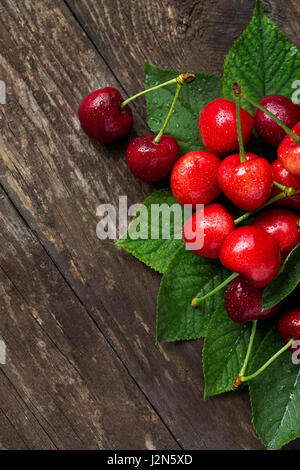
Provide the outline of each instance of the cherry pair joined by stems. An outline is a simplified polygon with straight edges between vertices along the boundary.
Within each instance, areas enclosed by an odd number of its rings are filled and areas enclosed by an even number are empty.
[[[128,134],[132,127],[133,121],[132,113],[128,103],[137,98],[149,92],[155,91],[160,88],[174,83],[178,83],[179,77],[178,77],[150,88],[142,91],[124,101],[119,91],[115,88],[111,87],[107,87],[91,92],[81,103],[78,109],[78,114],[82,129],[87,135],[93,139],[103,143],[107,143],[115,141],[123,137]]]
[[[160,131],[156,136],[150,135],[136,137],[129,145],[126,152],[127,164],[134,175],[141,180],[149,182],[155,182],[165,179],[171,171],[175,163],[179,157],[179,147],[175,138],[163,134],[173,112],[183,84],[188,81],[190,83],[195,77],[195,75],[186,73],[177,77],[177,86],[174,98],[165,121]]]
[[[237,83],[232,85],[236,103],[236,130],[238,138],[240,153],[236,155],[232,155],[226,158],[222,161],[218,170],[218,181],[222,191],[236,206],[242,209],[253,212],[263,206],[269,198],[272,190],[273,182],[272,168],[266,159],[262,158],[255,154],[245,153],[242,132],[242,122],[241,118],[243,114],[241,108],[241,92]]]

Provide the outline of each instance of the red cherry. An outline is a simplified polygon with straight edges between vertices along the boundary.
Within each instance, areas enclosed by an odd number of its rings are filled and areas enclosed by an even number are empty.
[[[267,95],[258,102],[283,122],[287,127],[292,128],[296,123],[300,121],[300,107],[292,102],[290,99],[280,95]],[[256,109],[254,117],[257,132],[264,142],[277,148],[286,135],[285,131],[270,117],[266,115],[263,111]]]
[[[207,150],[219,156],[225,155],[239,149],[236,118],[236,104],[228,100],[221,98],[219,98],[206,105],[203,109],[199,117],[199,130],[202,141]],[[241,120],[243,141],[245,145],[248,141],[254,128],[254,118],[246,111],[241,108]]]
[[[282,257],[285,258],[295,247],[300,241],[300,220],[299,216],[290,211],[284,209],[277,208],[264,211],[256,217],[253,223],[253,225],[263,230],[271,235],[277,243],[280,249]]]
[[[293,309],[283,315],[280,319],[278,323],[278,330],[281,337],[286,344],[293,338],[296,342],[300,340],[300,307]],[[291,346],[290,350],[293,352],[299,349],[300,346],[296,347]]]
[[[279,247],[274,239],[267,233],[262,230],[252,226],[244,226],[236,229],[228,235],[222,245],[220,255],[220,260],[225,267],[244,276],[253,287],[262,288],[271,282],[276,276],[279,270],[281,260]]]
[[[268,199],[271,193],[273,182],[273,178],[271,165],[265,159],[250,153],[246,153],[246,162],[240,162],[240,155],[238,154],[229,156],[222,161],[219,167],[218,174],[218,181],[221,188],[225,195],[238,207],[247,211],[253,211],[261,207]]]
[[[218,197],[221,192],[217,179],[217,173],[220,162],[219,158],[209,152],[203,151],[193,151],[183,156],[176,162],[171,175],[171,186],[172,192],[176,200],[181,204],[191,204],[195,209],[197,204],[208,204]]]
[[[143,181],[154,182],[162,180],[168,176],[179,157],[179,147],[176,139],[170,136],[163,135],[158,143],[154,143],[155,136],[151,135],[146,136],[141,136],[136,138],[128,145],[126,153],[127,163],[130,169],[135,176]]]
[[[121,103],[124,101],[120,93],[117,89],[110,87],[106,87],[102,89],[94,91],[87,96],[81,103],[78,110],[78,114],[82,129],[90,137],[98,141],[105,143],[111,142],[121,138],[128,134],[132,126],[133,119],[132,117],[132,113],[128,105],[122,110],[120,108]]]
[[[283,185],[283,186],[290,187],[297,189],[300,189],[300,177],[297,177],[288,172],[282,165],[279,160],[275,160],[272,164],[273,176],[274,181]],[[276,202],[276,205],[293,209],[300,211],[300,196],[294,196],[288,197],[283,199]],[[272,197],[280,193],[280,189],[273,185],[273,187],[271,195]]]
[[[218,258],[222,244],[226,237],[235,229],[234,218],[222,204],[214,203],[205,207],[203,213],[203,217],[197,218],[197,212],[192,215],[185,223],[183,227],[183,239],[186,244],[198,243],[198,239],[203,241],[203,247],[199,249],[191,249],[196,256],[203,256],[207,258]]]
[[[272,308],[262,312],[262,290],[251,286],[243,277],[239,276],[230,283],[225,294],[225,307],[228,315],[234,322],[241,323],[257,320],[266,319],[274,316],[278,314],[280,309],[280,304],[279,304]]]
[[[281,143],[278,149],[278,158],[279,160],[287,171],[300,178],[300,143],[295,142],[290,135],[286,135],[286,136]],[[296,135],[300,136],[300,122],[298,122],[292,130]]]

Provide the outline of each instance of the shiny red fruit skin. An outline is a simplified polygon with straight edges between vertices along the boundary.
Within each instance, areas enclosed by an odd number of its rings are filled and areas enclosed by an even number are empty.
[[[296,342],[300,340],[300,307],[293,309],[283,315],[280,319],[278,323],[278,330],[281,337],[286,344],[293,338]],[[291,346],[290,351],[293,352],[299,349],[299,346],[295,347]]]
[[[281,262],[280,250],[275,240],[267,233],[257,227],[249,226],[237,228],[229,234],[222,245],[220,255],[220,260],[223,265],[230,270],[241,274],[253,287],[262,288],[269,284],[276,276],[279,270]]]
[[[281,252],[282,258],[286,258],[290,251],[294,249],[297,244],[300,243],[300,216],[288,210],[279,208],[275,208],[263,212],[258,215],[253,222],[252,225],[258,227],[271,235],[277,243]]]
[[[273,176],[274,181],[283,185],[287,187],[291,187],[295,189],[300,189],[300,177],[297,177],[288,172],[282,165],[279,160],[275,160],[272,164]],[[276,203],[277,206],[285,207],[299,211],[300,211],[300,196],[291,196],[293,197],[288,197],[278,201]],[[275,186],[273,186],[271,197],[273,197],[281,192],[280,189]]]
[[[121,111],[120,108],[121,103],[124,101],[120,93],[117,89],[110,87],[105,88],[94,91],[87,96],[81,103],[78,110],[78,114],[82,129],[91,138],[104,143],[112,142],[121,138],[128,134],[132,127],[133,119],[131,110],[128,105]]]
[[[285,124],[291,129],[296,123],[300,121],[300,107],[292,102],[292,100],[281,95],[268,95],[261,99],[259,103],[271,112]],[[272,146],[278,147],[281,142],[286,135],[285,131],[270,117],[266,115],[263,111],[256,109],[254,117],[256,129],[259,135],[263,141]]]
[[[218,98],[205,106],[202,111],[199,117],[199,130],[202,141],[207,150],[218,156],[223,156],[231,153],[239,149],[239,146],[237,134],[236,113],[236,104],[223,98]],[[246,111],[241,108],[241,118],[243,142],[246,144],[250,138],[252,132],[254,128],[254,118]]]
[[[131,141],[127,148],[126,155],[127,164],[134,175],[141,180],[148,182],[154,182],[162,180],[168,176],[179,157],[179,147],[175,138],[165,135],[162,136],[159,143],[154,143],[155,136],[151,135],[146,136],[140,136]]]
[[[191,204],[195,209],[197,204],[208,204],[218,197],[221,192],[217,179],[217,173],[220,163],[220,159],[211,153],[204,151],[192,151],[183,156],[176,162],[171,175],[171,188],[174,198],[181,204]]]
[[[228,198],[238,207],[247,211],[253,211],[261,207],[268,199],[271,193],[273,184],[273,178],[271,166],[266,159],[259,157],[256,154],[246,153],[246,162],[241,163],[239,154],[229,156],[222,161],[218,170],[218,181],[221,189]]]
[[[192,250],[196,256],[202,256],[208,258],[218,258],[222,244],[226,237],[235,229],[234,218],[223,205],[216,203],[205,206],[203,217],[199,220],[203,227],[204,243],[202,248],[198,250]],[[185,223],[183,227],[183,239],[185,243],[190,243],[195,241],[197,232],[197,218],[195,212]]]
[[[266,319],[274,316],[278,314],[280,310],[280,304],[279,304],[272,308],[262,312],[262,290],[251,286],[242,276],[239,276],[230,283],[225,294],[225,308],[229,317],[235,322],[240,323],[250,322],[250,321]]]
[[[300,143],[296,143],[289,135],[287,135],[283,140],[278,148],[278,159],[282,164],[285,169],[289,172],[298,177],[300,177]],[[298,122],[292,130],[296,135],[300,136],[300,122]]]

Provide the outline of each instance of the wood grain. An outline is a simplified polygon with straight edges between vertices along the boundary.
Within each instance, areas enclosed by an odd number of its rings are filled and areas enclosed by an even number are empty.
[[[73,293],[35,236],[28,229],[4,194],[0,192],[1,209],[0,224],[0,243],[7,248],[0,256],[0,307],[2,314],[0,336],[7,344],[7,364],[2,367],[0,382],[0,398],[1,420],[7,427],[10,423],[14,428],[10,431],[1,426],[0,441],[4,448],[65,449],[130,449],[135,447],[142,449],[149,447],[178,449],[177,444],[147,400],[103,336],[79,300]]]
[[[136,180],[125,165],[124,155],[127,139],[115,145],[101,146],[88,140],[80,130],[76,114],[78,103],[91,90],[109,84],[120,88],[126,97],[142,86],[144,58],[161,66],[220,73],[225,52],[246,25],[251,15],[252,2],[222,1],[213,2],[177,1],[67,1],[68,5],[59,0],[15,2],[4,0],[0,8],[0,77],[6,82],[8,91],[7,104],[0,107],[0,183],[7,214],[0,220],[3,245],[8,244],[0,258],[5,320],[0,333],[7,340],[12,357],[3,372],[0,394],[4,435],[0,434],[0,444],[6,448],[88,448],[141,448],[145,447],[199,449],[258,449],[262,447],[253,431],[247,393],[237,393],[203,402],[203,378],[201,370],[201,341],[155,346],[155,305],[160,277],[108,241],[99,241],[96,236],[96,208],[101,203],[113,203],[117,208],[119,195],[127,195],[129,204],[143,201],[153,188]],[[274,0],[268,3],[271,13],[288,28],[294,18],[284,16],[289,8]],[[133,134],[146,132],[143,101],[134,103],[135,125]],[[128,437],[128,428],[136,430]],[[217,38],[222,30],[222,40]]]

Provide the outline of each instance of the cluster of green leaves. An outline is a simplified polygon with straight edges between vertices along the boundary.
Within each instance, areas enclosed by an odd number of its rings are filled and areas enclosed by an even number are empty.
[[[164,228],[161,219],[154,224],[158,237],[151,239],[151,215],[146,217],[140,211],[132,223],[135,229],[138,223],[141,232],[150,236],[135,240],[130,235],[130,231],[117,243],[147,265],[163,274],[157,305],[157,341],[173,341],[194,339],[205,337],[203,352],[203,363],[206,386],[205,398],[232,390],[233,381],[241,369],[246,353],[250,335],[250,325],[233,323],[228,317],[225,310],[222,291],[202,303],[198,309],[192,309],[191,300],[210,291],[230,274],[218,261],[196,257],[186,249],[178,235],[178,228],[170,218],[171,239],[163,239]],[[204,148],[198,132],[198,116],[207,103],[223,95],[226,99],[232,99],[232,83],[237,80],[252,99],[258,100],[267,94],[279,94],[290,96],[293,90],[292,83],[300,77],[300,51],[290,43],[277,26],[264,14],[258,1],[250,24],[230,50],[225,62],[223,80],[207,74],[196,74],[196,79],[193,83],[183,87],[173,115],[165,131],[177,139],[182,153]],[[277,449],[300,435],[300,368],[292,363],[290,353],[287,352],[251,382],[250,391],[254,425],[258,435],[267,448]],[[263,309],[268,309],[287,297],[296,287],[300,279],[300,245],[298,245],[286,260],[278,276],[265,290],[263,296]],[[281,341],[272,321],[259,322],[253,348],[253,360],[249,367],[253,372],[281,347]],[[146,95],[149,128],[155,133],[159,131],[167,114],[175,92],[175,84]],[[162,70],[149,64],[145,64],[146,88],[156,85],[179,75],[179,71]],[[144,203],[149,212],[153,204],[162,204],[171,208],[176,202],[169,188],[154,192]],[[252,113],[251,106],[244,106]]]

